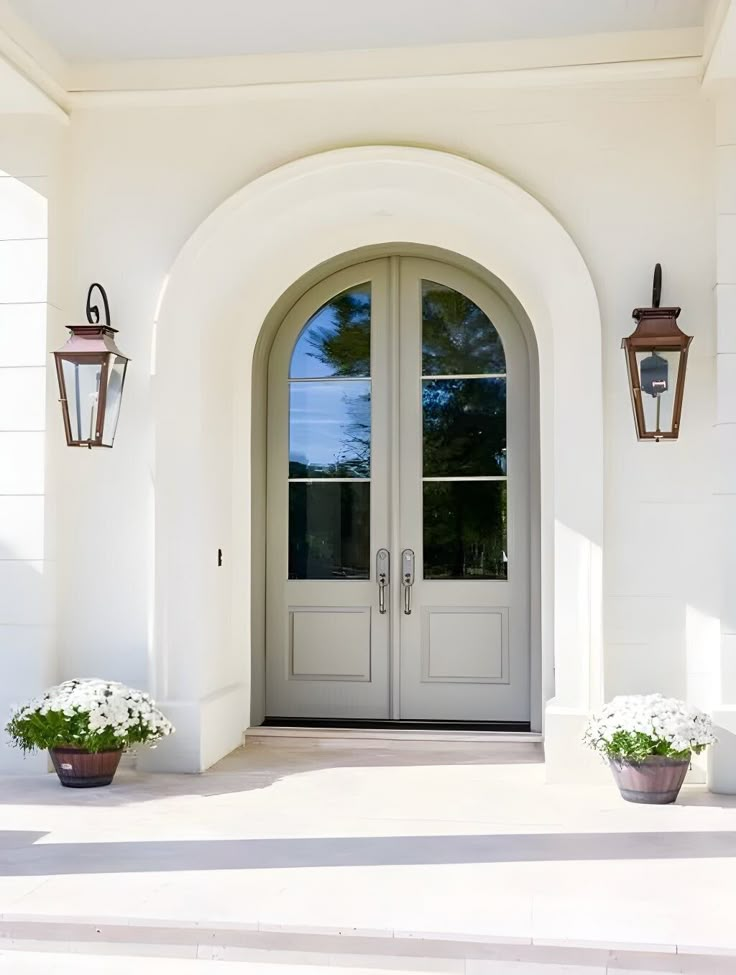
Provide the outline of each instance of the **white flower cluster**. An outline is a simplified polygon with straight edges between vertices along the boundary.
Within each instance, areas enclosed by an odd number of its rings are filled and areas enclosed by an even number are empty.
[[[668,742],[674,752],[698,751],[715,741],[711,719],[708,715],[682,701],[656,694],[644,695],[618,696],[591,717],[584,735],[585,742],[591,747],[604,753],[609,753],[613,736],[619,732],[643,734],[655,742]]]
[[[171,734],[175,729],[155,705],[148,694],[119,683],[95,679],[76,679],[64,682],[47,690],[42,697],[37,698],[16,712],[17,719],[30,718],[35,712],[45,716],[51,711],[63,713],[68,718],[82,713],[87,715],[89,731],[94,734],[110,730],[118,737],[125,738],[131,729],[143,726],[146,741],[154,741]]]

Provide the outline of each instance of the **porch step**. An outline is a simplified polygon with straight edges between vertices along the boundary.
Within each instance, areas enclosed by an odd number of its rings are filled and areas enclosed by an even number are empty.
[[[602,975],[613,970],[648,971],[668,975],[728,975],[736,972],[736,956],[703,947],[661,946],[662,950],[583,943],[554,944],[510,939],[484,940],[477,936],[399,935],[366,937],[350,931],[328,934],[303,934],[296,930],[265,930],[245,924],[211,925],[123,918],[102,922],[80,919],[24,916],[22,920],[7,915],[0,922],[0,970],[20,975],[88,975],[98,975],[104,964],[105,975],[129,975],[132,957],[138,975],[181,975],[221,971],[251,975],[313,975],[326,972],[349,975],[404,973],[476,973],[480,975],[526,975],[532,970],[538,975],[580,970],[589,975]]]
[[[244,733],[245,742],[272,740],[281,738],[328,741],[332,743],[342,740],[353,742],[445,742],[493,744],[518,743],[532,745],[537,745],[543,742],[543,735],[535,732],[420,729],[392,728],[388,729],[273,726],[249,727]]]

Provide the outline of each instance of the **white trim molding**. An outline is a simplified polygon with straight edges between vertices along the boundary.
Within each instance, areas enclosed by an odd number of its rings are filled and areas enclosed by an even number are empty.
[[[4,71],[13,72],[27,89],[23,105],[30,104],[30,108],[24,107],[25,111],[50,113],[63,120],[67,117],[69,108],[67,85],[68,65],[53,47],[40,37],[10,6],[7,0],[0,0],[0,61]],[[3,102],[7,100],[6,87],[4,83],[0,89],[4,92]]]
[[[425,91],[438,92],[459,90],[476,91],[500,89],[551,88],[565,86],[585,87],[594,84],[686,78],[701,79],[702,64],[700,56],[682,58],[613,63],[554,66],[444,75],[430,75],[285,82],[270,82],[196,87],[72,92],[69,97],[73,108],[85,109],[110,107],[121,108],[144,106],[193,106],[250,101],[290,99],[312,95],[351,98],[383,92],[394,95],[401,92]]]
[[[455,77],[476,76],[482,77],[524,72],[538,78],[546,69],[587,68],[591,76],[600,75],[602,68],[617,66],[619,72],[625,65],[635,72],[637,63],[660,62],[662,72],[681,71],[680,62],[700,61],[703,48],[703,28],[684,28],[662,31],[640,31],[553,38],[348,51],[258,55],[230,57],[75,64],[70,69],[68,89],[80,95],[87,93],[213,89],[291,85],[361,83],[412,79],[418,83],[423,79],[448,80]]]

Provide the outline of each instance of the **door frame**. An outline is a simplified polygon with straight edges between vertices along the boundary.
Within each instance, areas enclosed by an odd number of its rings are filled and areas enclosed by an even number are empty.
[[[435,247],[405,243],[367,246],[344,253],[316,267],[293,283],[274,306],[264,322],[254,354],[252,382],[252,409],[251,470],[252,474],[251,617],[251,726],[258,726],[265,716],[266,678],[266,540],[268,435],[268,366],[272,346],[285,319],[307,292],[323,281],[355,265],[378,259],[389,259],[389,277],[398,276],[399,262],[390,258],[418,258],[437,262],[471,275],[503,302],[518,325],[526,346],[528,361],[529,400],[529,536],[530,674],[529,687],[531,732],[542,732],[545,688],[552,684],[551,676],[544,676],[541,631],[541,558],[539,365],[536,339],[532,324],[520,303],[504,283],[485,268],[457,254]],[[395,280],[390,280],[390,295],[398,304],[399,294]],[[394,368],[398,358],[393,355],[390,368]],[[391,314],[398,314],[398,307],[389,309]],[[394,666],[399,655],[393,654]]]

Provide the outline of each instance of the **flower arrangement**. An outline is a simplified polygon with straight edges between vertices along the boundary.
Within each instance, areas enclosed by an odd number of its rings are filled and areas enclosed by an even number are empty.
[[[13,711],[6,728],[12,743],[26,751],[56,748],[66,746],[85,750],[92,753],[122,749],[137,744],[152,743],[174,732],[173,726],[155,706],[149,695],[119,683],[94,679],[74,679],[50,688],[40,697]]]
[[[697,754],[715,741],[711,719],[708,715],[682,701],[657,694],[651,695],[618,696],[591,717],[584,735],[584,742],[607,758],[639,763],[650,756],[687,760],[692,752]]]

